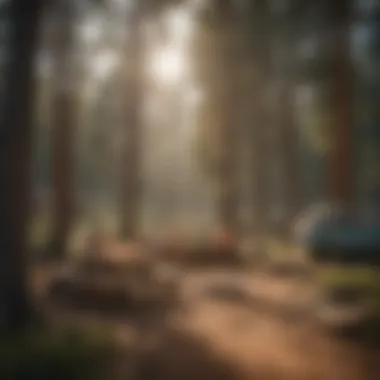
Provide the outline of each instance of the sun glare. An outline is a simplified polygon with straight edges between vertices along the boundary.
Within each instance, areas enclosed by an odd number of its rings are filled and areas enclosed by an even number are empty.
[[[92,72],[94,76],[98,79],[104,79],[110,75],[115,68],[117,64],[117,59],[115,55],[109,52],[101,52],[103,53],[99,53],[97,57],[92,61]]]
[[[183,53],[180,49],[173,47],[167,47],[157,51],[153,56],[151,62],[151,70],[153,75],[153,79],[159,83],[164,84],[171,84],[175,83],[179,81],[184,77],[185,73],[185,65]]]
[[[192,31],[193,26],[191,16],[189,12],[186,8],[180,8],[169,11],[166,16],[167,18],[166,20],[173,37],[178,43],[182,43],[186,41],[190,35]]]
[[[162,46],[158,46],[152,53],[148,68],[148,75],[153,78],[156,84],[165,85],[173,85],[187,78],[188,72],[186,52],[188,44],[188,39],[192,32],[193,25],[191,12],[185,7],[177,7],[168,11],[165,16],[165,22],[171,35],[170,42]]]
[[[92,20],[83,24],[80,29],[80,32],[84,42],[87,44],[93,44],[98,41],[101,36],[102,32],[100,23],[97,21]]]

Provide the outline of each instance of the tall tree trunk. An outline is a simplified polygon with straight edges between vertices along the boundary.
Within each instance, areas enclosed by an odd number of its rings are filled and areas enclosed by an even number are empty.
[[[330,156],[330,175],[329,179],[331,201],[335,203],[350,206],[350,203],[353,199],[353,145],[353,92],[353,71],[350,50],[351,1],[347,0],[338,0],[331,3],[330,7],[331,25],[333,29],[334,55],[333,97],[335,117],[334,122],[335,131],[333,145]]]
[[[141,112],[143,97],[142,95],[143,87],[142,77],[143,73],[143,42],[141,29],[143,10],[143,5],[137,5],[134,13],[130,15],[129,34],[127,41],[126,63],[127,68],[126,93],[126,117],[124,143],[122,150],[121,197],[121,219],[120,234],[123,239],[131,239],[135,238],[137,234],[140,214],[141,209],[140,205],[141,187],[141,133],[142,121]]]
[[[234,109],[235,111],[234,98],[230,86],[226,86],[228,87],[223,91],[218,108],[221,113],[220,123],[221,153],[219,184],[219,201],[218,205],[220,222],[222,226],[237,233],[239,228],[237,219],[238,203],[238,189],[237,150],[238,148],[237,129],[234,124]]]
[[[301,202],[301,169],[300,156],[299,135],[296,124],[295,115],[295,62],[292,58],[295,54],[295,28],[294,26],[295,20],[291,18],[290,10],[282,17],[282,23],[278,31],[282,49],[282,60],[278,71],[279,77],[279,114],[277,119],[279,131],[279,135],[280,165],[282,172],[282,190],[283,194],[282,199],[284,203],[283,211],[280,226],[280,233],[285,238],[289,238],[292,231],[292,223],[302,207]]]
[[[27,225],[29,212],[31,188],[30,184],[31,168],[31,140],[33,113],[34,85],[33,74],[34,62],[42,4],[42,0],[12,0],[9,6],[10,35],[7,62],[4,78],[5,78],[4,99],[0,129],[0,180],[1,184],[0,209],[0,326],[1,330],[17,330],[24,327],[29,321],[31,313],[27,288]]]
[[[218,120],[220,131],[220,156],[218,186],[219,184],[219,197],[218,202],[219,220],[222,226],[234,232],[238,232],[238,220],[237,216],[238,206],[238,161],[237,157],[238,141],[238,129],[236,123],[236,110],[238,106],[236,97],[237,75],[236,77],[237,68],[236,64],[233,60],[233,48],[236,41],[235,36],[237,26],[234,6],[233,2],[225,1],[215,5],[220,15],[220,41],[215,41],[218,45],[215,51],[219,58],[219,62],[216,60],[220,66],[218,71],[218,75],[214,78],[215,82],[211,84],[211,95],[216,103],[216,111],[219,115]]]
[[[253,13],[254,21],[254,35],[253,39],[256,56],[256,62],[258,69],[257,94],[257,108],[255,124],[252,133],[252,147],[253,155],[252,159],[253,191],[253,206],[254,221],[253,230],[254,234],[260,237],[268,233],[269,225],[270,198],[269,163],[269,129],[270,125],[268,95],[268,91],[270,68],[270,44],[269,13],[267,1],[261,0],[254,5]]]
[[[294,111],[294,101],[292,88],[291,84],[286,83],[282,92],[281,103],[280,131],[281,158],[283,174],[283,197],[285,205],[282,221],[282,231],[285,237],[290,237],[292,225],[297,215],[301,210],[301,175],[299,141],[299,135],[295,124]]]
[[[72,71],[74,66],[72,60],[72,51],[74,39],[74,21],[75,11],[73,2],[65,0],[59,0],[56,12],[56,19],[54,48],[54,77],[52,105],[52,163],[53,229],[50,243],[48,248],[50,256],[60,259],[64,258],[67,253],[71,227],[74,214],[74,140],[75,114],[75,91]]]

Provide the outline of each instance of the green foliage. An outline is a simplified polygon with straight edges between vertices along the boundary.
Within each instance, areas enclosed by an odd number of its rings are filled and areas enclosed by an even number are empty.
[[[329,150],[333,142],[334,134],[334,130],[332,116],[332,111],[328,105],[327,107],[327,102],[317,98],[306,104],[300,110],[300,115],[301,131],[309,146],[315,152],[323,154]]]
[[[33,250],[40,250],[44,247],[48,240],[48,238],[51,232],[51,221],[49,217],[46,212],[44,213],[38,210],[37,214],[33,216],[30,224],[29,235],[29,244]]]
[[[219,125],[216,113],[209,109],[206,104],[203,104],[198,111],[196,122],[196,129],[193,143],[200,169],[204,174],[207,179],[215,180],[217,176],[219,164],[221,160],[221,145],[219,129]]]
[[[376,145],[372,147],[368,142],[362,151],[359,151],[360,157],[360,164],[358,172],[359,176],[359,185],[364,188],[374,190],[378,188],[380,183],[380,172],[379,168],[380,160],[380,153]]]
[[[0,378],[3,380],[29,380],[33,379],[44,380],[49,380],[53,379],[60,380],[68,379],[73,380],[78,379],[82,380],[89,379],[94,380],[103,378],[111,352],[109,344],[103,339],[99,337],[85,335],[75,331],[57,331],[53,330],[44,332],[36,331],[18,336],[7,337],[0,340]]]
[[[305,130],[311,148],[318,152],[324,153],[330,148],[332,141],[333,137],[332,130],[332,125],[329,113],[321,110],[313,109],[309,111],[310,113],[305,121]]]

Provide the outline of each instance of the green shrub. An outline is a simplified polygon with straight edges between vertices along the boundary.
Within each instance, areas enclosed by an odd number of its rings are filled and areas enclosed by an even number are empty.
[[[0,338],[0,380],[7,380],[69,380],[84,380],[89,379],[94,380],[103,378],[109,362],[111,351],[111,346],[107,341],[101,338],[73,331],[54,331],[32,332],[15,337]]]

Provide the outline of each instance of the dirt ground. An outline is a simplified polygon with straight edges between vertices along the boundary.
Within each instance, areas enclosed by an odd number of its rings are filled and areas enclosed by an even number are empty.
[[[380,368],[379,362],[380,356],[378,352],[363,349],[333,336],[316,324],[307,312],[307,300],[312,294],[312,288],[306,283],[292,280],[280,279],[261,274],[223,273],[190,274],[184,278],[183,287],[186,309],[182,315],[173,318],[171,323],[179,330],[186,330],[188,335],[198,337],[220,361],[234,368],[239,379],[344,380],[377,379]]]
[[[116,337],[128,346],[120,361],[120,378],[142,380],[159,379],[203,380],[330,380],[374,380],[379,378],[380,368],[380,355],[377,351],[365,349],[330,335],[309,318],[305,308],[313,290],[305,283],[251,273],[203,271],[184,274],[181,283],[181,306],[164,316],[150,315],[145,326],[134,324],[122,317],[107,322],[112,325]],[[107,319],[97,315],[97,319],[103,322]]]

